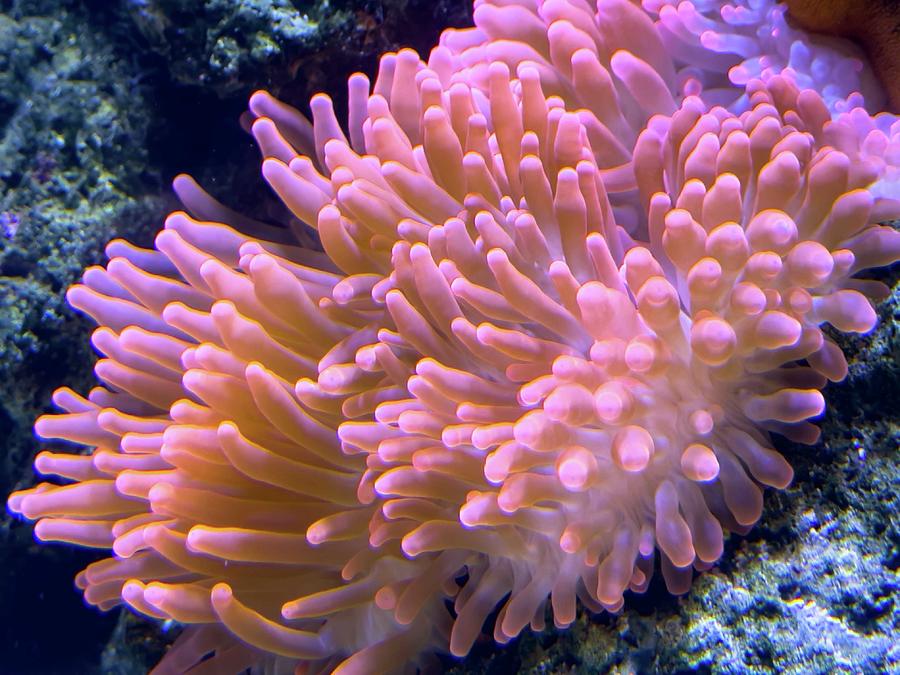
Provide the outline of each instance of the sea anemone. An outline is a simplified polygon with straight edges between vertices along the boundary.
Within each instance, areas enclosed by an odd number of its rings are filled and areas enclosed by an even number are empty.
[[[89,602],[105,610],[122,602],[144,615],[190,624],[156,672],[237,672],[249,666],[317,672],[382,672],[418,663],[436,649],[464,656],[498,604],[493,636],[501,643],[544,623],[547,599],[558,627],[574,621],[577,597],[592,611],[621,609],[626,590],[646,590],[659,549],[662,574],[672,593],[686,592],[693,574],[720,559],[724,531],[745,532],[761,516],[763,487],[785,488],[793,478],[789,463],[771,447],[769,432],[814,444],[825,384],[845,377],[847,362],[819,325],[856,333],[871,330],[884,284],[856,279],[856,272],[900,259],[900,233],[877,223],[900,215],[898,204],[867,189],[885,174],[890,143],[872,140],[876,122],[860,108],[833,119],[825,99],[789,73],[747,78],[732,111],[703,96],[702,80],[680,87],[667,46],[646,14],[628,1],[601,0],[596,18],[582,0],[478,3],[475,30],[447,32],[426,65],[410,49],[385,56],[373,87],[363,74],[350,77],[346,133],[324,94],[311,99],[312,121],[264,92],[253,94],[247,122],[264,156],[262,174],[294,216],[281,226],[251,221],[217,203],[187,176],[176,178],[175,189],[187,211],[171,215],[151,251],[112,241],[106,268],[90,268],[68,295],[71,305],[94,318],[99,386],[85,398],[66,388],[53,396],[63,413],[38,419],[36,434],[93,447],[91,455],[40,453],[35,468],[70,482],[40,485],[11,495],[10,510],[34,520],[37,538],[113,550],[113,556],[88,566],[75,580]],[[622,20],[646,38],[619,45],[611,25]]]
[[[847,0],[786,0],[790,18],[798,23],[806,30],[855,39],[863,48],[871,60],[876,74],[886,90],[888,100],[894,110],[900,110],[900,87],[897,76],[900,66],[897,57],[900,34],[896,3],[889,0],[868,0],[863,2]]]
[[[817,90],[831,110],[845,111],[865,104],[874,112],[882,108],[885,98],[883,89],[876,79],[860,47],[848,41],[822,35],[811,36],[788,23],[788,5],[771,0],[735,0],[727,3],[716,0],[700,0],[696,2],[674,2],[670,0],[643,0],[642,6],[656,17],[660,35],[675,58],[699,71],[705,79],[716,75],[720,84],[730,83],[742,87],[751,79],[768,77],[788,73],[798,86]]]

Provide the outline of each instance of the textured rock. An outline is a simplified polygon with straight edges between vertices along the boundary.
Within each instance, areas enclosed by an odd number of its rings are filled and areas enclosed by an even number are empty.
[[[118,233],[146,240],[163,206],[156,197],[158,181],[148,180],[147,107],[133,85],[136,73],[101,36],[88,29],[86,14],[67,7],[72,3],[18,2],[0,4],[0,263],[0,468],[0,489],[4,492],[32,477],[27,469],[36,448],[31,432],[32,419],[47,406],[50,392],[66,378],[88,384],[91,358],[88,323],[66,308],[63,293],[85,266],[99,260],[106,240]],[[55,669],[67,663],[74,673],[83,667],[84,659],[95,659],[112,624],[112,618],[86,615],[69,581],[57,581],[55,571],[77,571],[91,556],[85,552],[57,548],[39,551],[28,529],[3,518],[0,530],[0,638],[7,646],[3,668],[15,672]],[[61,640],[48,650],[44,630]]]
[[[199,85],[222,96],[261,86],[276,90],[289,86],[312,93],[343,86],[343,78],[333,78],[334,74],[355,69],[372,70],[380,53],[400,46],[412,46],[427,54],[441,29],[448,25],[463,25],[471,19],[471,4],[457,0],[391,0],[375,3],[358,0],[127,0],[117,10],[120,30],[137,30],[147,51],[162,57],[173,80],[184,85]]]

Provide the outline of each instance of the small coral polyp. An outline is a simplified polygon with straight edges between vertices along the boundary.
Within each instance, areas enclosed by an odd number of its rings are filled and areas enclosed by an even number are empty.
[[[401,670],[438,650],[465,656],[499,604],[493,637],[506,643],[526,627],[543,628],[547,602],[560,628],[574,621],[578,598],[590,611],[621,609],[625,592],[646,590],[658,559],[668,589],[678,594],[722,555],[724,531],[744,533],[761,515],[763,488],[789,485],[793,470],[771,444],[770,431],[808,445],[817,441],[825,382],[843,379],[848,364],[820,326],[865,333],[877,320],[870,301],[885,296],[886,286],[855,274],[900,258],[900,234],[877,223],[900,215],[900,205],[867,189],[887,172],[891,141],[862,109],[834,119],[819,93],[798,88],[790,73],[749,80],[739,113],[675,86],[676,70],[647,15],[630,2],[604,0],[596,17],[582,0],[478,4],[476,30],[448,33],[425,64],[410,50],[384,56],[374,88],[362,74],[350,77],[346,134],[325,95],[313,97],[313,122],[262,91],[250,99],[251,130],[264,156],[262,174],[292,214],[282,225],[252,222],[218,203],[186,176],[174,184],[187,211],[171,215],[151,251],[112,241],[107,266],[90,268],[68,297],[72,305],[97,320],[98,386],[86,398],[64,388],[53,397],[64,413],[38,419],[37,434],[94,447],[91,454],[40,453],[35,468],[69,481],[43,484],[10,496],[10,509],[36,521],[37,538],[113,550],[111,557],[88,566],[76,579],[88,602],[106,610],[123,602],[142,615],[189,624],[155,673],[239,672],[243,670],[361,673]],[[642,38],[627,53],[616,25]],[[314,228],[322,250],[301,246]]]

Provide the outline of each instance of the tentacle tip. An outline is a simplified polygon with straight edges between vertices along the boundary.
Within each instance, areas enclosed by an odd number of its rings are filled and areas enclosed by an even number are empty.
[[[222,582],[218,583],[212,588],[210,597],[213,605],[216,610],[220,610],[228,606],[233,601],[233,590],[227,583]]]

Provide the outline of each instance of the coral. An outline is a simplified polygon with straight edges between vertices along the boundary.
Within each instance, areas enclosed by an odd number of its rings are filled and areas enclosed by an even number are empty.
[[[658,28],[639,8],[625,1],[601,0],[595,24],[581,3],[478,4],[475,29],[448,33],[425,65],[411,49],[384,57],[374,87],[359,73],[349,80],[346,137],[326,95],[312,98],[313,123],[266,93],[254,94],[245,120],[264,156],[263,175],[293,215],[282,228],[246,218],[214,201],[191,178],[178,177],[174,187],[188,212],[170,215],[152,251],[114,240],[106,267],[90,268],[68,295],[70,303],[96,320],[97,387],[85,398],[66,388],[53,395],[63,414],[38,419],[37,434],[95,447],[91,455],[42,452],[35,468],[74,483],[45,483],[10,496],[10,509],[34,520],[37,538],[112,549],[115,556],[90,565],[75,580],[89,602],[105,609],[123,601],[144,615],[191,624],[157,669],[161,674],[198,666],[232,669],[299,661],[309,669],[366,672],[419,662],[434,648],[466,655],[499,602],[493,637],[501,643],[543,623],[548,595],[557,627],[576,620],[576,596],[590,610],[621,610],[626,590],[646,591],[658,548],[665,584],[675,594],[687,592],[694,570],[707,570],[723,554],[723,529],[744,533],[762,515],[762,487],[786,488],[794,471],[772,446],[769,431],[807,445],[818,440],[824,383],[846,377],[843,352],[818,326],[864,334],[876,324],[871,299],[886,297],[888,287],[853,275],[900,258],[900,234],[876,223],[898,215],[900,204],[866,188],[889,171],[893,139],[861,109],[833,111],[795,72],[760,72],[727,110],[704,97],[703,78],[679,79]],[[617,43],[626,31],[633,51]]]

